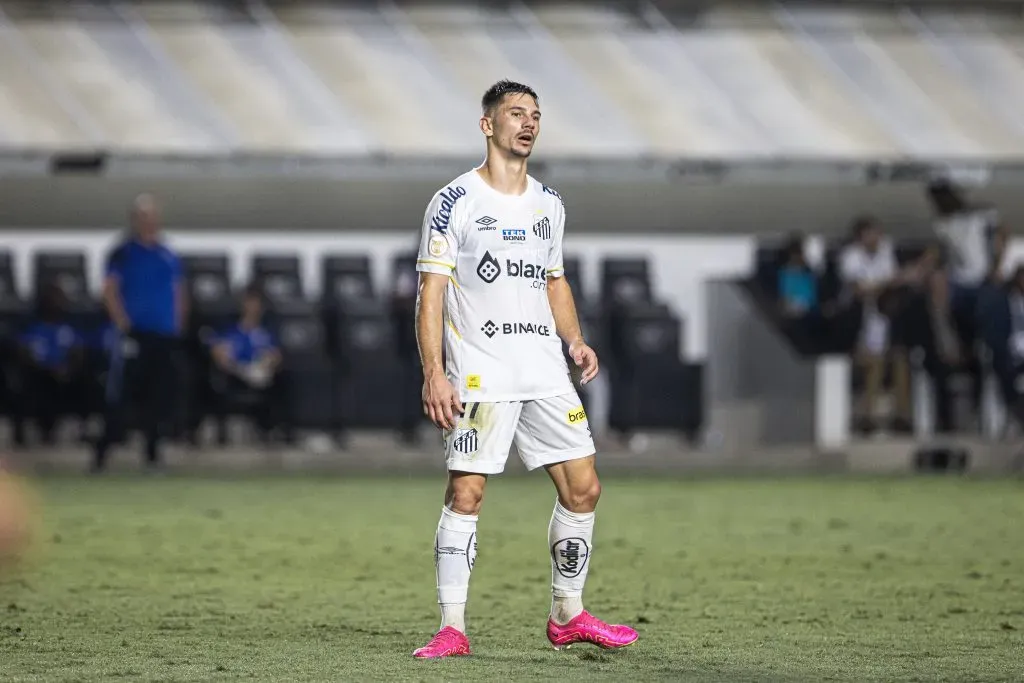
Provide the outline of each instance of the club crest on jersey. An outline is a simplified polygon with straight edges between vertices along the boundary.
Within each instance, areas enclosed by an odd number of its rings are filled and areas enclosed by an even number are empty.
[[[550,221],[546,216],[533,225],[532,231],[535,236],[543,240],[551,240],[551,226]]]
[[[431,220],[431,229],[444,233],[447,229],[449,225],[452,211],[457,201],[462,197],[466,196],[466,190],[460,186],[454,187],[450,186],[438,193],[441,200],[438,210]]]
[[[525,242],[527,238],[526,230],[522,229],[502,229],[502,240],[508,242]]]

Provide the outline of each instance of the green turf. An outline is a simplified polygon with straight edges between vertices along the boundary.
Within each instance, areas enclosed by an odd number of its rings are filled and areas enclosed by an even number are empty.
[[[32,571],[0,587],[0,681],[188,680],[781,680],[1020,680],[1024,675],[1024,503],[1020,482],[945,480],[606,481],[587,593],[589,607],[601,617],[636,625],[642,636],[634,647],[612,654],[585,647],[555,653],[543,636],[550,587],[545,533],[554,494],[542,476],[493,480],[479,528],[479,552],[469,599],[472,658],[420,663],[409,656],[436,628],[431,541],[440,505],[438,481],[265,479],[232,482],[182,479],[46,480],[39,485],[48,510],[45,553]]]

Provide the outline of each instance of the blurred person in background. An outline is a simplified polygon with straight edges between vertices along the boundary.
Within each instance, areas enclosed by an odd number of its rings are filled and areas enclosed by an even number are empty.
[[[145,457],[148,470],[159,469],[161,428],[174,409],[179,388],[175,368],[175,351],[185,318],[185,291],[179,257],[162,241],[159,208],[154,196],[145,194],[135,198],[130,211],[130,235],[111,252],[107,262],[102,300],[110,318],[119,331],[121,341],[115,346],[109,369],[103,431],[95,446],[93,471],[102,471],[105,467],[110,446],[119,440],[126,426],[128,407],[135,407],[145,438]]]
[[[853,330],[856,341],[854,357],[864,374],[864,388],[855,412],[858,429],[871,433],[877,428],[876,413],[878,396],[882,388],[887,369],[892,373],[894,416],[891,426],[895,432],[911,432],[910,379],[908,352],[908,318],[906,310],[913,294],[907,289],[922,284],[929,271],[930,255],[925,255],[902,269],[898,267],[891,242],[885,239],[880,225],[874,217],[864,216],[857,219],[852,227],[853,239],[840,253],[839,272],[843,287],[844,317],[849,316],[854,323],[845,329]]]
[[[805,238],[802,234],[794,233],[788,239],[783,249],[782,261],[777,274],[778,301],[781,312],[792,332],[805,339],[811,348],[818,349],[826,340],[823,313],[820,297],[820,277],[808,263],[805,253]]]
[[[779,301],[783,314],[790,318],[799,319],[805,318],[816,312],[818,305],[818,277],[806,260],[804,246],[804,236],[797,234],[790,236],[784,249],[783,260],[778,272],[778,283]]]
[[[992,366],[998,380],[1001,393],[1009,414],[1020,426],[1024,428],[1024,265],[1018,265],[1009,283],[984,320],[983,334],[986,342],[992,353]]]
[[[1008,232],[995,209],[971,204],[964,197],[960,189],[947,180],[936,180],[929,185],[928,193],[936,215],[933,228],[945,248],[946,266],[944,277],[936,278],[934,285],[937,291],[935,299],[941,334],[947,338],[949,327],[957,334],[958,349],[950,348],[950,341],[943,341],[947,360],[956,363],[968,362],[979,327],[979,320],[986,312],[1001,281],[1000,273],[1008,239]]]
[[[18,338],[19,353],[20,381],[14,404],[14,441],[19,447],[26,444],[25,425],[27,418],[34,418],[37,422],[42,441],[48,445],[54,442],[56,424],[60,416],[73,411],[83,417],[84,406],[82,392],[83,351],[81,335],[66,321],[64,292],[54,282],[45,286],[40,294],[37,318]]]
[[[285,442],[292,442],[291,422],[287,414],[287,396],[281,374],[282,354],[272,333],[265,327],[263,298],[260,286],[250,285],[243,294],[241,318],[236,325],[218,336],[212,346],[211,354],[219,374],[212,381],[215,397],[215,412],[218,417],[218,440],[221,446],[227,444],[226,421],[227,408],[233,397],[244,395],[251,410],[251,415],[264,442],[269,442],[274,429],[280,426],[284,429]]]

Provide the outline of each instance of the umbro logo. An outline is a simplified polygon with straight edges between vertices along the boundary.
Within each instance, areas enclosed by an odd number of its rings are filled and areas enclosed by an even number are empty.
[[[496,230],[495,224],[498,220],[489,216],[484,216],[474,221],[480,226],[477,230],[482,231]]]

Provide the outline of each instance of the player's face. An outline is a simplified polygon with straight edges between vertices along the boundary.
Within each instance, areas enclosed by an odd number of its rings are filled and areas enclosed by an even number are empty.
[[[540,131],[541,112],[534,98],[525,94],[512,94],[505,97],[490,119],[492,142],[500,149],[504,150],[517,157],[524,158],[529,157]]]
[[[137,235],[140,240],[146,243],[155,242],[159,237],[160,227],[159,216],[155,207],[149,206],[137,208],[134,216],[135,222],[135,230]]]

